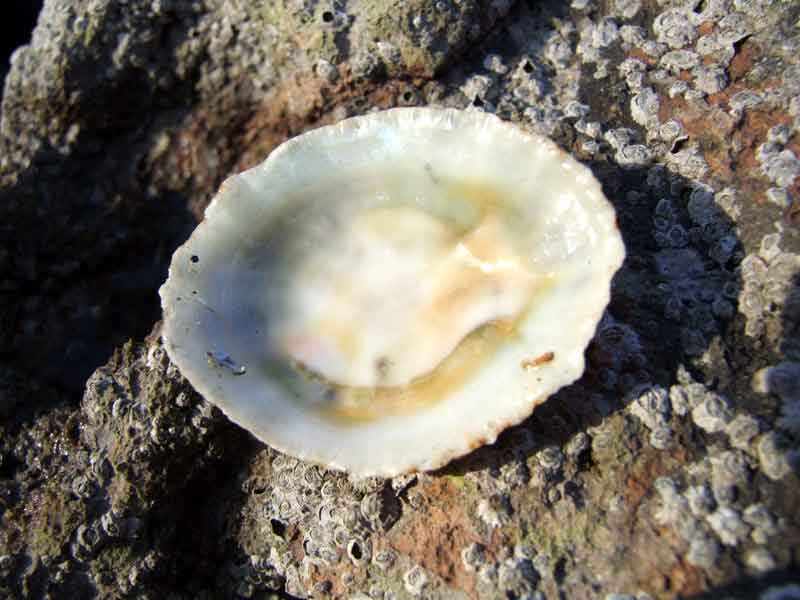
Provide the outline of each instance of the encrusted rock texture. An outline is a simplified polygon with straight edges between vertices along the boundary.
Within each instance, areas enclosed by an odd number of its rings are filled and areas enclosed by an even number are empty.
[[[0,142],[0,596],[11,598],[214,598],[491,599],[800,598],[800,178],[800,5],[782,0],[330,0],[46,0],[30,45],[16,51],[3,90]],[[436,472],[383,479],[359,480],[279,454],[231,423],[195,393],[168,358],[159,340],[158,289],[173,251],[191,231],[224,177],[261,161],[279,142],[311,128],[369,111],[400,105],[437,105],[487,111],[552,139],[592,168],[616,209],[629,256],[613,283],[611,303],[587,352],[587,372],[498,440]]]

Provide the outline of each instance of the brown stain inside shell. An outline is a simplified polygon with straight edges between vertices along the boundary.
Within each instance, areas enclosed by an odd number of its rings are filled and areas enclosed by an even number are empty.
[[[556,355],[552,352],[546,352],[541,355],[536,357],[532,359],[526,359],[522,361],[520,366],[524,369],[527,370],[533,369],[553,361]]]
[[[323,416],[342,424],[348,424],[370,422],[388,414],[401,414],[433,406],[464,385],[477,371],[508,339],[517,335],[515,326],[511,323],[499,322],[486,325],[467,336],[449,356],[431,374],[418,379],[406,386],[383,388],[338,388],[338,400],[322,411]]]

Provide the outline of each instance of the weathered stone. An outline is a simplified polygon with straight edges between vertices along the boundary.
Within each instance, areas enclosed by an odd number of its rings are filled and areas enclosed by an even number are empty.
[[[707,1],[703,3],[458,1],[362,2],[111,0],[48,0],[30,44],[15,54],[5,86],[0,123],[0,331],[5,341],[0,381],[0,595],[6,597],[260,597],[278,590],[300,597],[385,598],[605,597],[623,592],[641,597],[696,596],[783,563],[798,554],[797,409],[793,380],[783,378],[755,392],[748,386],[759,369],[800,362],[797,199],[798,72],[787,27],[788,3]],[[312,127],[376,109],[419,103],[484,110],[550,137],[588,163],[615,206],[629,257],[613,284],[608,312],[585,356],[587,372],[505,436],[434,473],[363,482],[279,454],[230,424],[180,377],[158,343],[157,293],[172,251],[188,234],[224,177],[258,162],[284,139]]]

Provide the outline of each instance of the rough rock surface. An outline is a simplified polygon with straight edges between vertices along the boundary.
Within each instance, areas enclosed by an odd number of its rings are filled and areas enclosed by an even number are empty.
[[[0,594],[13,598],[264,598],[274,594],[321,598],[549,598],[800,597],[799,577],[800,337],[800,5],[776,0],[503,0],[319,1],[47,0],[30,44],[17,52],[5,84],[0,125],[0,353]],[[617,209],[629,256],[613,284],[611,304],[587,353],[587,372],[490,447],[482,448],[439,471],[387,480],[358,480],[280,455],[228,422],[183,380],[159,344],[157,292],[173,249],[188,235],[224,176],[261,160],[276,144],[303,130],[376,108],[426,103],[488,111],[548,136],[592,167]]]

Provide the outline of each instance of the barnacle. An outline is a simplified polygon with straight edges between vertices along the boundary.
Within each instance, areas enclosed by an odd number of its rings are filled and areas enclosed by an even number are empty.
[[[585,348],[609,299],[610,280],[622,262],[624,250],[613,210],[590,172],[551,143],[485,113],[429,108],[401,108],[354,118],[304,134],[277,148],[265,162],[225,181],[191,238],[174,253],[168,280],[161,289],[165,344],[170,357],[199,392],[259,439],[289,454],[362,475],[392,475],[417,469],[432,469],[496,437],[502,429],[525,418],[535,406],[583,373]]]

